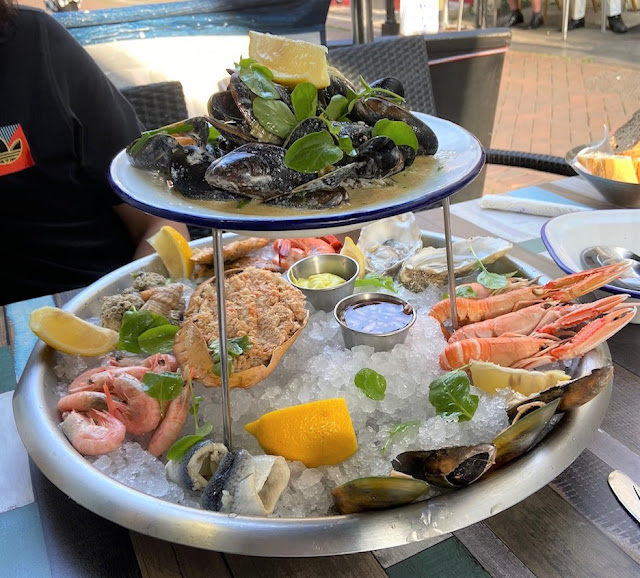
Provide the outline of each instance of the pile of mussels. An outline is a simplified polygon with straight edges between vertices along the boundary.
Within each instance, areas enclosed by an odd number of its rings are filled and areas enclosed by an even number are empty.
[[[269,70],[246,58],[231,71],[227,90],[215,93],[208,100],[208,116],[195,117],[146,133],[127,147],[126,154],[133,167],[158,173],[174,190],[188,198],[218,201],[237,201],[239,208],[251,201],[302,209],[329,208],[349,200],[346,188],[385,184],[387,178],[410,166],[417,155],[434,155],[439,147],[437,137],[431,129],[404,106],[404,88],[396,78],[387,77],[368,84],[362,79],[359,90],[336,70],[330,67],[330,86],[320,89],[307,82],[290,89],[271,80]]]

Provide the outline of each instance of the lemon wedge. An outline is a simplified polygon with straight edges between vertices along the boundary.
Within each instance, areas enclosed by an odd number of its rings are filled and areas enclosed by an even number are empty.
[[[345,460],[357,451],[357,440],[345,399],[341,398],[332,398],[288,407],[273,411],[263,415],[257,420],[245,425],[245,429],[255,437],[266,454],[283,456],[287,460],[300,461],[307,467],[318,467],[324,465],[335,465]]]
[[[41,340],[54,349],[68,354],[89,357],[93,357],[104,354],[115,349],[119,338],[118,332],[107,328],[95,325],[71,313],[54,307],[44,306],[31,312],[28,323],[30,328]]]
[[[270,69],[274,76],[273,81],[291,87],[304,82],[310,82],[318,88],[326,88],[330,83],[327,61],[327,48],[322,45],[249,30],[249,57]]]
[[[492,395],[499,389],[510,388],[526,397],[540,392],[570,379],[569,375],[560,370],[536,371],[504,367],[488,362],[472,361],[470,365],[471,379],[473,385]]]
[[[191,259],[192,254],[192,250],[186,238],[175,229],[169,225],[165,225],[156,233],[146,240],[156,250],[167,270],[170,277],[174,279],[189,278],[193,272],[195,264]]]
[[[348,235],[345,239],[342,249],[340,250],[340,254],[348,256],[352,258],[357,262],[359,266],[359,270],[358,279],[364,278],[366,272],[365,269],[365,258],[361,250]]]

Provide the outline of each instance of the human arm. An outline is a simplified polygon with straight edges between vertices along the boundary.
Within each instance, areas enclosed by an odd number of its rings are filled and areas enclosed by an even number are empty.
[[[135,243],[136,247],[133,260],[150,254],[155,251],[147,241],[147,240],[163,226],[168,225],[174,228],[188,240],[190,240],[189,232],[186,225],[148,214],[126,203],[114,205],[114,210],[122,220]]]

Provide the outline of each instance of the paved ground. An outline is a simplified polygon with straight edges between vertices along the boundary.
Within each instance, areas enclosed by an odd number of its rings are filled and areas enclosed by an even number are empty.
[[[572,147],[602,138],[604,123],[614,130],[640,108],[640,12],[624,12],[623,17],[630,30],[626,35],[616,35],[607,30],[603,35],[600,29],[600,12],[594,13],[591,2],[587,3],[586,28],[570,32],[566,43],[562,41],[560,12],[551,1],[545,26],[537,30],[513,29],[512,44],[505,58],[491,147],[562,156]],[[505,191],[550,180],[556,176],[510,167],[488,166],[484,194]],[[327,40],[351,38],[351,20],[348,0],[339,5],[333,0],[327,21]],[[374,34],[379,36],[381,23],[385,21],[384,2],[374,2]],[[467,10],[463,23],[465,27],[472,27],[476,17]],[[452,1],[449,23],[455,24],[456,7]],[[530,10],[524,9],[525,23],[530,19]]]

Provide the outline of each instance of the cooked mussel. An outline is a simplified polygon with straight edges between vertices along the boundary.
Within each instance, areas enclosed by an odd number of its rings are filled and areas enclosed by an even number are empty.
[[[387,90],[399,96],[404,98],[405,94],[404,87],[401,81],[394,77],[384,77],[371,82],[369,86],[372,88],[377,88]]]
[[[314,175],[298,172],[288,168],[284,163],[285,149],[276,145],[264,143],[250,143],[237,148],[211,163],[205,173],[205,180],[213,187],[265,201],[279,197],[290,192],[296,187],[312,179]]]
[[[373,127],[377,121],[383,119],[387,119],[405,122],[411,127],[416,135],[418,142],[418,154],[423,155],[434,155],[438,149],[438,138],[429,126],[406,109],[385,99],[373,97],[359,99],[354,106],[351,116],[356,120],[360,120]]]
[[[348,514],[373,510],[385,509],[407,504],[416,500],[427,492],[430,487],[426,482],[408,477],[390,476],[375,476],[355,479],[333,489],[332,494],[336,507],[341,514]]]
[[[173,188],[186,197],[203,200],[226,200],[237,198],[235,195],[219,189],[213,188],[204,178],[207,169],[213,161],[223,156],[223,151],[213,147],[198,147],[190,145],[174,150],[171,159],[169,172]]]
[[[494,463],[496,456],[496,447],[492,444],[481,444],[473,446],[457,446],[425,451],[409,451],[399,454],[392,462],[392,467],[397,471],[441,487],[462,487],[472,483],[482,476]]]
[[[495,461],[496,466],[506,463],[525,453],[542,439],[548,425],[560,403],[560,396],[548,403],[536,401],[521,405],[519,409],[519,414],[514,415],[514,420],[511,425],[497,435],[492,442],[495,446],[497,451]]]
[[[199,147],[205,147],[208,141],[210,125],[206,117],[193,117],[180,122],[172,124],[144,134],[126,147],[126,154],[133,167],[148,170],[158,171],[164,176],[168,176],[172,156],[174,151],[183,146],[192,145]]]

